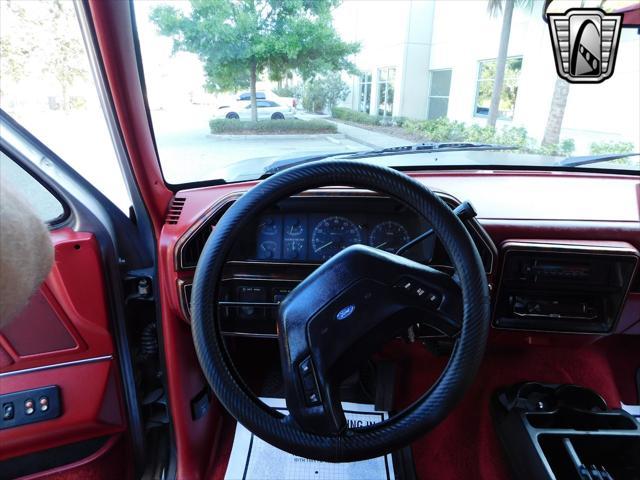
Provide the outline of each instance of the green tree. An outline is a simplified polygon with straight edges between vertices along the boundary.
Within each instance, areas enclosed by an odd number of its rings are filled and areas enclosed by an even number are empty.
[[[570,84],[562,78],[558,77],[555,83],[550,107],[542,143],[543,146],[550,146],[557,145],[560,140],[560,135],[570,88]]]
[[[493,15],[497,15],[501,13],[503,17],[498,56],[496,60],[496,74],[492,92],[491,103],[488,115],[487,124],[490,126],[495,127],[499,112],[499,106],[503,88],[507,58],[507,54],[509,42],[513,12],[516,5],[523,7],[532,8],[533,0],[489,0],[488,4],[489,12]]]
[[[78,32],[76,14],[72,3],[59,0],[50,0],[45,2],[31,3],[6,1],[1,4],[2,12],[12,29],[2,28],[0,43],[0,68],[2,76],[17,84],[24,78],[41,74],[48,75],[58,83],[62,100],[62,109],[67,110],[73,108],[73,102],[69,102],[69,91],[76,81],[86,77],[87,71],[85,67],[86,59],[81,37]],[[1,94],[8,95],[4,88]]]
[[[205,87],[210,91],[228,91],[249,87],[251,94],[252,119],[257,121],[256,83],[259,76],[267,71],[270,78],[276,81],[285,77],[290,71],[296,71],[305,79],[327,72],[344,70],[355,72],[355,67],[349,60],[349,56],[359,52],[360,44],[343,42],[333,27],[331,13],[339,0],[190,0],[191,8],[189,13],[183,13],[171,5],[155,7],[149,17],[157,26],[161,34],[172,37],[175,51],[183,50],[197,54],[203,63],[207,81]]]
[[[0,73],[5,80],[10,80],[14,83],[18,83],[28,75],[29,58],[37,48],[33,35],[25,29],[17,29],[9,34],[9,29],[4,26],[0,31]],[[15,25],[22,27],[31,26],[29,19],[25,10],[21,5],[4,1],[0,6],[2,16],[14,21],[8,25],[12,27]],[[4,82],[0,82],[0,93],[5,94],[7,93],[2,89]]]

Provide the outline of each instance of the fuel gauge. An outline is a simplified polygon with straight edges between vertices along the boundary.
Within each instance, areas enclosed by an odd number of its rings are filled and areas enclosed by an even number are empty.
[[[276,260],[281,258],[282,252],[282,235],[283,221],[282,216],[276,215],[264,215],[259,220],[257,228],[256,249],[256,257],[260,260]]]
[[[283,257],[288,260],[305,260],[307,256],[307,219],[305,215],[290,214],[285,216],[283,228]]]

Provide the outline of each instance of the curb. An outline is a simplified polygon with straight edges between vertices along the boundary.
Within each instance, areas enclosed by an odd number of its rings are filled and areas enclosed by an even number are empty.
[[[379,145],[371,143],[361,139],[361,138],[347,134],[342,134],[345,138],[373,149],[377,149],[384,148]]]
[[[340,131],[341,127],[346,127],[347,132],[341,132],[345,135],[347,139],[354,141],[375,150],[406,144],[401,138],[392,136],[387,134],[368,130],[362,127],[345,123],[331,119],[324,120],[337,126]],[[373,137],[394,139],[390,142],[376,142],[372,139],[368,139],[365,137]],[[366,133],[363,135],[355,135],[347,131],[350,129],[361,130]]]

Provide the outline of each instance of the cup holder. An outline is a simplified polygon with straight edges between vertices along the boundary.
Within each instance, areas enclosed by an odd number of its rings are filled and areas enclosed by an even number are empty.
[[[575,385],[546,384],[535,382],[525,382],[495,391],[490,407],[495,427],[516,478],[548,480],[556,479],[607,478],[640,480],[640,425],[631,415],[621,410],[609,410],[602,396],[590,389]],[[580,470],[596,472],[590,477],[581,476]],[[607,472],[608,477],[602,476]]]
[[[501,401],[506,409],[510,409],[516,407],[527,412],[552,412],[561,409],[568,409],[586,412],[603,412],[607,410],[606,402],[599,394],[588,388],[571,384],[561,385],[544,384],[535,382],[529,382],[518,384],[505,391],[501,396]]]

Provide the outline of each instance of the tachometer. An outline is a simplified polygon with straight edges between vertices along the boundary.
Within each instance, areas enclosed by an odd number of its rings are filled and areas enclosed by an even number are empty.
[[[394,221],[386,221],[376,225],[371,231],[369,239],[369,245],[373,247],[393,253],[394,252],[409,241],[409,234],[405,227],[399,223]]]
[[[314,254],[323,259],[327,259],[349,246],[355,244],[362,242],[360,230],[356,224],[347,218],[336,216],[322,219],[315,227],[312,233],[312,247]]]

